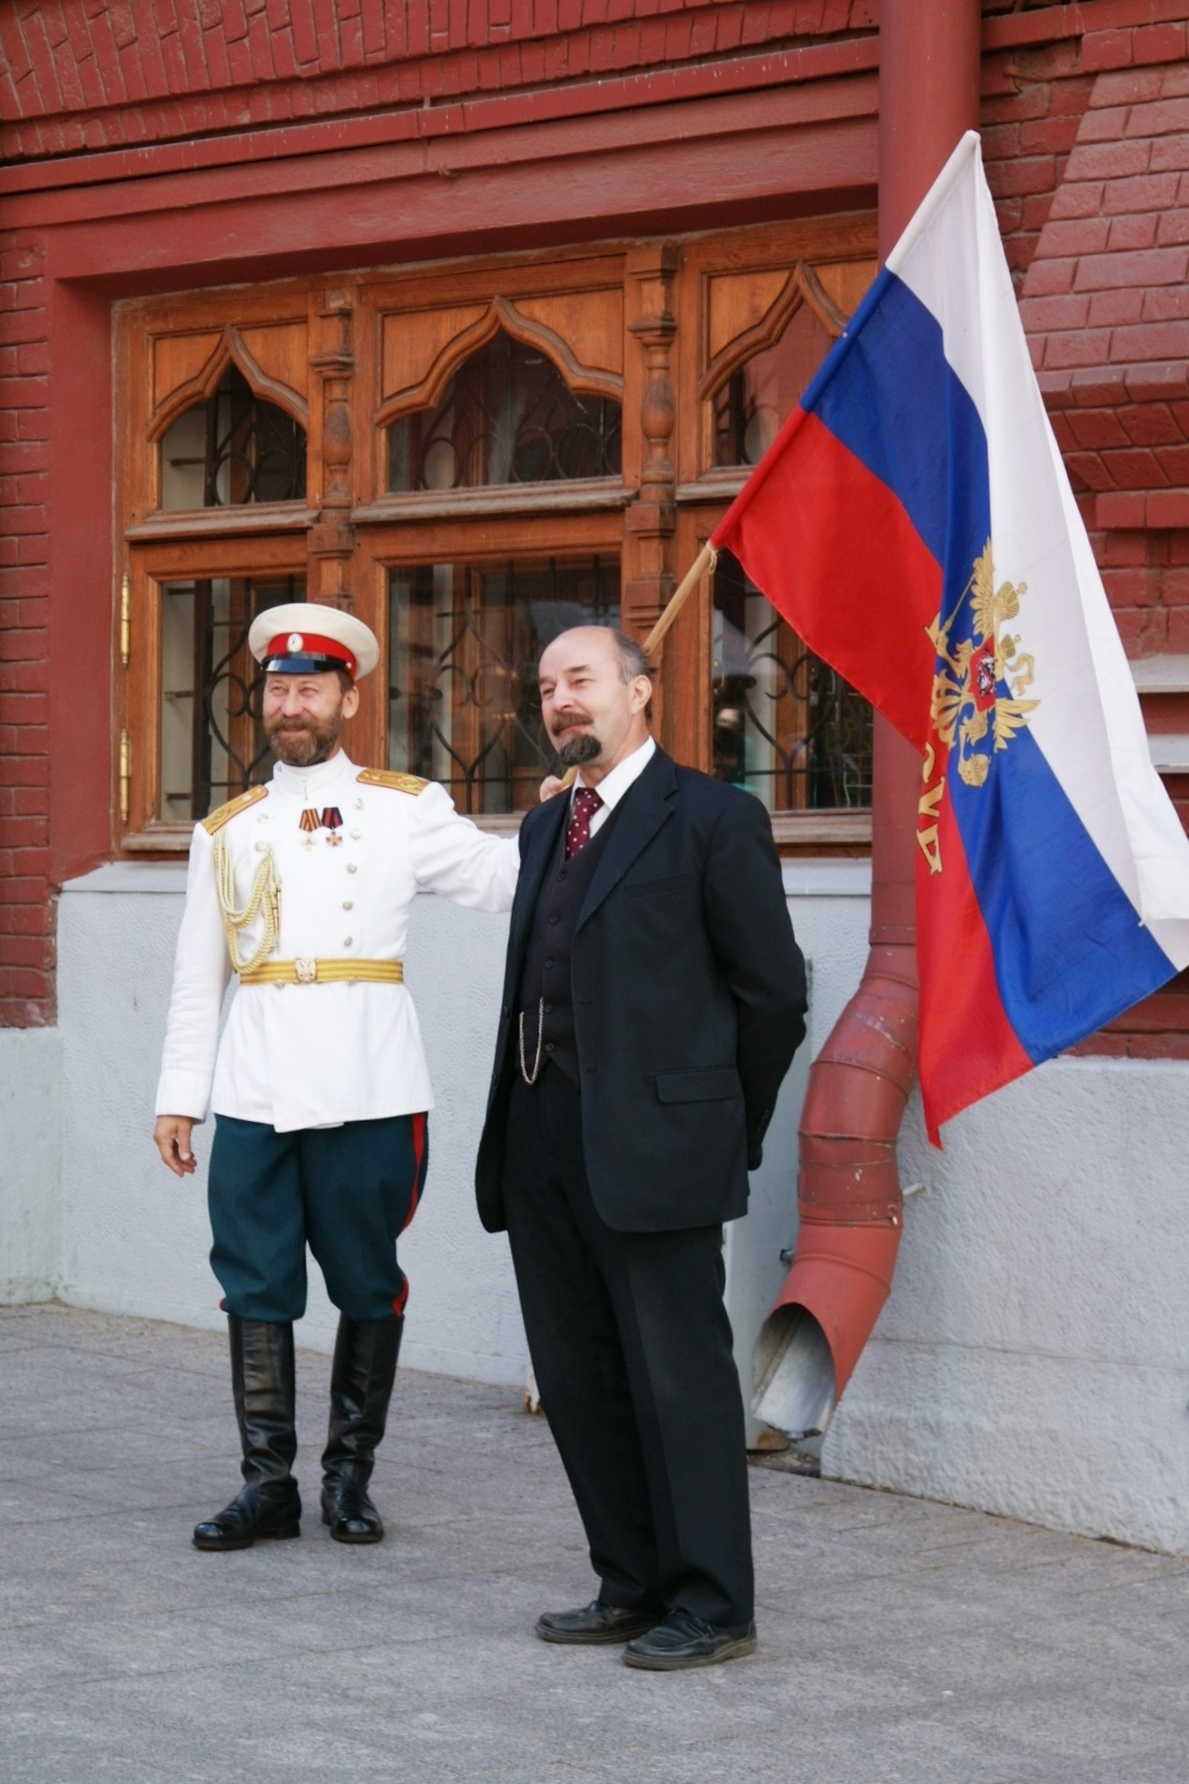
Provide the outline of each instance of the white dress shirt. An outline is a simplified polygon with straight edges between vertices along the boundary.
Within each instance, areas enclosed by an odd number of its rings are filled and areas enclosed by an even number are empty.
[[[654,739],[650,735],[641,746],[618,764],[591,791],[597,792],[603,802],[591,818],[589,829],[592,838],[646,767],[657,747]],[[571,806],[577,789],[585,784],[580,769],[571,793]]]
[[[231,970],[212,862],[213,836],[200,824],[195,827],[156,1111],[204,1119],[207,1110],[288,1130],[420,1112],[433,1106],[429,1077],[413,1000],[404,985],[368,982],[238,986],[220,1042],[218,1021]],[[265,796],[230,819],[222,829],[234,870],[236,904],[243,909],[266,847],[272,848],[280,881],[280,937],[271,959],[404,959],[410,906],[419,890],[436,892],[472,909],[510,910],[519,867],[518,842],[486,834],[457,812],[444,788],[431,782],[417,795],[358,780],[359,770],[342,752],[308,770],[277,764]],[[322,812],[337,806],[343,826],[302,831],[302,811]],[[239,956],[247,960],[262,934],[259,916],[238,935]]]

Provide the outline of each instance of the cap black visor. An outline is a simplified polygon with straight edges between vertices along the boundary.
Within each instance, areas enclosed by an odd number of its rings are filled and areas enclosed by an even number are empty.
[[[266,659],[262,666],[264,673],[304,675],[341,671],[350,675],[349,667],[342,659],[310,655],[272,656]]]

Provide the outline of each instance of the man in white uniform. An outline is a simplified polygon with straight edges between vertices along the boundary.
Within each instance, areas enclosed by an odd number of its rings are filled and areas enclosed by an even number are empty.
[[[245,1487],[223,1511],[196,1527],[199,1549],[245,1548],[262,1536],[298,1536],[301,1504],[292,1468],[296,1453],[292,1324],[305,1309],[307,1242],[341,1314],[332,1372],[329,1437],[323,1457],[322,1515],[336,1540],[357,1543],[380,1541],[384,1528],[367,1490],[393,1387],[408,1287],[396,1257],[396,1239],[417,1208],[427,1162],[426,1113],[433,1102],[416,1014],[402,977],[409,908],[418,890],[432,890],[473,909],[509,910],[518,874],[518,844],[486,835],[457,813],[443,788],[412,776],[358,768],[340,748],[341,725],[358,709],[357,681],[379,661],[376,639],[363,623],[334,609],[296,603],[267,610],[251,626],[248,646],[264,669],[263,722],[278,761],[271,782],[240,795],[195,827],[153,1136],[164,1161],[179,1177],[195,1170],[191,1131],[211,1107],[217,1120],[208,1178],[213,1268],[224,1290]],[[231,971],[241,979],[220,1044],[217,1024]]]

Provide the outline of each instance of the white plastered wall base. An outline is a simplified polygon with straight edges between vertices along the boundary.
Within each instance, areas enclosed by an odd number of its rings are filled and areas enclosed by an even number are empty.
[[[153,1104],[168,1002],[174,946],[183,906],[185,869],[132,864],[105,867],[64,889],[59,926],[59,1003],[64,1062],[62,1201],[64,1238],[58,1294],[66,1303],[222,1331],[221,1291],[210,1267],[205,1174],[214,1124],[195,1129],[196,1175],[180,1181],[165,1171],[152,1144]],[[483,1234],[474,1206],[471,1173],[482,1117],[501,983],[507,920],[419,898],[412,914],[407,973],[427,1044],[438,1102],[430,1120],[430,1168],[423,1203],[399,1250],[411,1287],[403,1360],[410,1366],[498,1383],[523,1383],[528,1360],[506,1240]],[[296,1332],[299,1345],[332,1350],[337,1317],[311,1259],[308,1309]]]
[[[894,1292],[825,1440],[826,1473],[1173,1551],[1189,1550],[1189,1245],[1184,1154],[1189,1122],[1189,1063],[1088,1060],[1053,1062],[949,1126],[944,1157],[927,1146],[914,1105],[901,1147],[903,1180],[931,1186],[910,1200]],[[59,1030],[0,1036],[7,1094],[0,1099],[2,1157],[0,1276],[23,1297],[54,1292],[73,1304],[222,1330],[218,1285],[209,1269],[204,1176],[180,1184],[164,1171],[151,1144],[152,1109],[183,884],[181,870],[133,864],[102,869],[64,890],[59,913]],[[425,899],[416,904],[407,965],[429,1051],[437,1098],[426,1199],[400,1251],[412,1283],[405,1361],[416,1367],[520,1386],[527,1359],[506,1241],[483,1234],[474,1210],[471,1172],[485,1098],[502,971],[505,922]],[[869,878],[864,863],[786,864],[790,910],[815,972],[808,1053],[815,1054],[857,982],[865,959]],[[309,1311],[298,1336],[303,1344],[330,1349],[336,1319],[313,1268]],[[210,1150],[208,1126],[197,1132],[200,1161]],[[796,1172],[786,1160],[790,1202]]]
[[[0,1029],[0,1305],[51,1299],[57,1283],[62,1240],[61,1217],[61,1075],[62,1039],[59,1029]]]
[[[1085,1058],[1052,1061],[948,1125],[943,1155],[928,1147],[915,1098],[900,1146],[903,1180],[929,1185],[907,1203],[904,1238],[892,1294],[822,1446],[824,1472],[831,1476],[974,1506],[1067,1530],[1177,1552],[1189,1551],[1189,1223],[1186,1211],[1186,1136],[1189,1132],[1189,1064]]]
[[[168,1003],[174,944],[184,902],[184,868],[130,863],[104,867],[63,889],[59,929],[59,992],[64,1084],[62,1193],[63,1227],[58,1292],[67,1303],[221,1330],[220,1289],[210,1269],[205,1175],[212,1125],[196,1129],[197,1174],[181,1182],[165,1172],[152,1145],[153,1101]],[[436,1102],[430,1121],[430,1163],[424,1200],[399,1252],[411,1285],[403,1359],[409,1366],[496,1383],[524,1383],[528,1357],[506,1238],[484,1234],[474,1206],[473,1171],[486,1099],[502,982],[508,920],[424,897],[413,908],[406,968],[429,1058]],[[866,945],[870,873],[864,862],[789,864],[785,876],[794,922],[817,973],[808,1054],[820,1044],[860,973]],[[309,1307],[297,1339],[311,1348],[332,1349],[337,1318],[311,1259]],[[795,1157],[791,1148],[784,1169],[789,1207],[788,1243],[795,1237]],[[780,1167],[770,1156],[768,1176]]]

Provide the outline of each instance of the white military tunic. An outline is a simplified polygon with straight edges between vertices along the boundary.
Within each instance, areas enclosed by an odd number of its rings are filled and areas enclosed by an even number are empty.
[[[215,1113],[270,1125],[280,1131],[414,1113],[433,1106],[429,1075],[414,1004],[405,985],[358,982],[239,986],[219,1044],[217,1027],[231,969],[212,860],[214,839],[201,824],[195,827],[156,1112],[204,1119],[209,1105]],[[266,795],[228,820],[222,830],[233,863],[236,907],[244,909],[265,848],[272,847],[280,881],[280,939],[268,960],[325,959],[404,960],[410,906],[419,890],[433,891],[471,908],[505,912],[512,904],[519,864],[518,843],[486,834],[457,813],[445,789],[431,782],[417,795],[358,780],[359,768],[342,753],[308,770],[277,764]],[[302,812],[339,808],[342,828],[302,831]],[[259,916],[238,935],[240,959],[248,960],[264,929]]]

